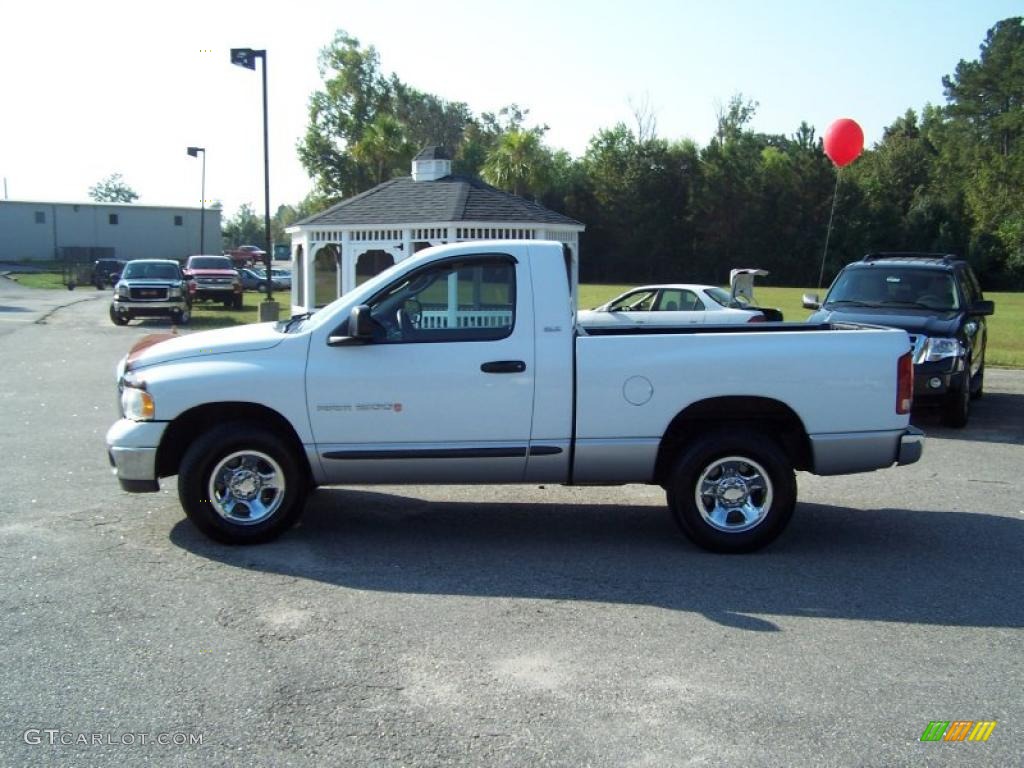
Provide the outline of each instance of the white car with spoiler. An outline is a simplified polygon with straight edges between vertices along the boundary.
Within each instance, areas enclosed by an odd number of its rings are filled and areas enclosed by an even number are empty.
[[[907,334],[895,329],[804,323],[765,323],[667,328],[636,326],[577,329],[575,260],[561,243],[538,241],[465,242],[426,249],[392,267],[319,311],[287,320],[147,341],[129,354],[118,367],[122,417],[107,433],[108,454],[123,489],[134,492],[157,491],[159,478],[177,475],[178,499],[195,526],[217,540],[233,543],[267,541],[298,521],[310,489],[327,484],[470,483],[656,484],[666,488],[669,507],[682,532],[702,547],[725,552],[752,551],[776,539],[793,515],[797,492],[795,468],[824,475],[863,472],[919,460],[924,435],[908,425],[913,379]]]
[[[755,276],[766,276],[769,272],[759,269],[735,269],[730,272],[730,290],[702,284],[668,284],[639,286],[592,310],[583,310],[578,313],[577,323],[584,328],[639,325],[674,326],[782,321],[783,317],[780,310],[756,306],[753,296],[753,280]]]

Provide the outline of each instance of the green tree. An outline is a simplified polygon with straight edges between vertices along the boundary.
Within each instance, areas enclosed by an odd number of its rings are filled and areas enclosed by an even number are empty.
[[[473,122],[472,114],[463,102],[448,102],[405,85],[396,75],[385,76],[381,71],[379,57],[374,47],[363,48],[357,39],[339,30],[331,43],[321,51],[319,61],[323,87],[311,96],[309,108],[309,125],[297,149],[300,160],[314,181],[317,193],[326,199],[335,200],[353,195],[398,174],[408,174],[410,157],[426,145],[442,145],[454,152],[462,144],[464,132]]]
[[[139,195],[123,181],[121,173],[114,173],[100,181],[95,185],[89,188],[89,197],[96,202],[108,202],[131,203],[138,199]]]
[[[257,216],[251,204],[247,203],[241,205],[235,215],[223,224],[222,229],[223,250],[229,250],[242,245],[254,244],[262,246],[265,238],[265,223],[262,217]]]
[[[383,112],[365,129],[361,137],[352,147],[352,157],[371,170],[376,185],[408,169],[412,157],[416,151],[413,145],[407,140],[404,126],[394,117]]]
[[[543,193],[549,184],[552,160],[550,151],[542,144],[541,133],[538,129],[531,130],[513,129],[502,134],[493,149],[489,152],[481,170],[483,179],[493,185],[517,195],[525,195],[536,197]]]
[[[987,34],[977,61],[960,61],[953,75],[942,78],[948,103],[945,111],[946,123],[936,128],[935,133],[945,139],[942,145],[943,165],[960,180],[965,208],[971,223],[971,259],[993,280],[1010,283],[1024,280],[1024,88],[1024,17],[1014,17],[998,22]]]

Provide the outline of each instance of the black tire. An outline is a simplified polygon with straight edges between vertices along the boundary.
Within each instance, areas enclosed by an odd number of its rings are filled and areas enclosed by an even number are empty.
[[[686,537],[702,548],[721,553],[746,553],[760,549],[772,542],[784,531],[794,512],[797,492],[794,472],[790,461],[781,446],[768,435],[750,429],[718,429],[701,437],[680,453],[667,485],[668,505],[678,526]],[[725,505],[720,505],[710,493],[697,499],[697,489],[702,485],[708,490],[717,485],[718,493],[730,493]]]
[[[272,540],[296,523],[303,512],[307,490],[306,475],[292,445],[273,432],[246,422],[234,422],[215,427],[192,443],[181,462],[178,478],[179,500],[187,516],[200,531],[214,540],[227,544],[254,544]],[[243,498],[232,498],[225,486],[229,474],[243,492],[253,494],[248,502]],[[253,473],[274,476],[281,487],[260,489]]]
[[[984,377],[985,369],[984,358],[978,371],[972,378],[971,387],[971,394],[970,396],[972,400],[978,400],[982,398],[984,394]]]
[[[971,396],[971,385],[970,366],[968,361],[958,383],[950,389],[942,405],[941,418],[943,424],[948,427],[955,428],[963,428],[968,424]]]
[[[223,307],[226,309],[233,309],[235,301],[233,298],[223,300]]]
[[[188,325],[191,319],[191,312],[190,308],[184,308],[186,309],[172,313],[171,318],[173,322],[179,325]]]
[[[129,315],[116,312],[112,306],[109,311],[109,315],[111,320],[115,325],[122,326],[126,325],[131,319]]]

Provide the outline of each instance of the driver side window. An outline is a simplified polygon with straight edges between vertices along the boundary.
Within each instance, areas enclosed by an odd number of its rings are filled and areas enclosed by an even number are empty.
[[[512,334],[515,322],[515,263],[508,257],[498,255],[462,259],[435,264],[405,276],[370,303],[371,317],[380,329],[377,341],[381,343],[413,343],[500,340]]]

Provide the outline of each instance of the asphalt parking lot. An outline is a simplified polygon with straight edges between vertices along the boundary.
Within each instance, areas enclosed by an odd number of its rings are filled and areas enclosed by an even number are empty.
[[[913,466],[842,478],[799,477],[800,503],[791,527],[771,548],[752,556],[715,556],[696,549],[674,532],[660,488],[392,487],[318,490],[300,525],[276,543],[252,548],[225,548],[201,538],[181,514],[172,478],[159,494],[124,495],[109,472],[102,437],[115,416],[114,365],[137,337],[167,327],[159,320],[117,329],[106,317],[106,292],[29,293],[0,279],[0,449],[4,458],[0,502],[0,689],[0,765],[407,766],[784,766],[1020,765],[1024,747],[1024,479],[1024,371],[991,370],[967,430],[946,430],[929,414],[914,418],[930,435],[923,460]],[[920,736],[932,720],[997,721],[988,742],[921,743]]]

